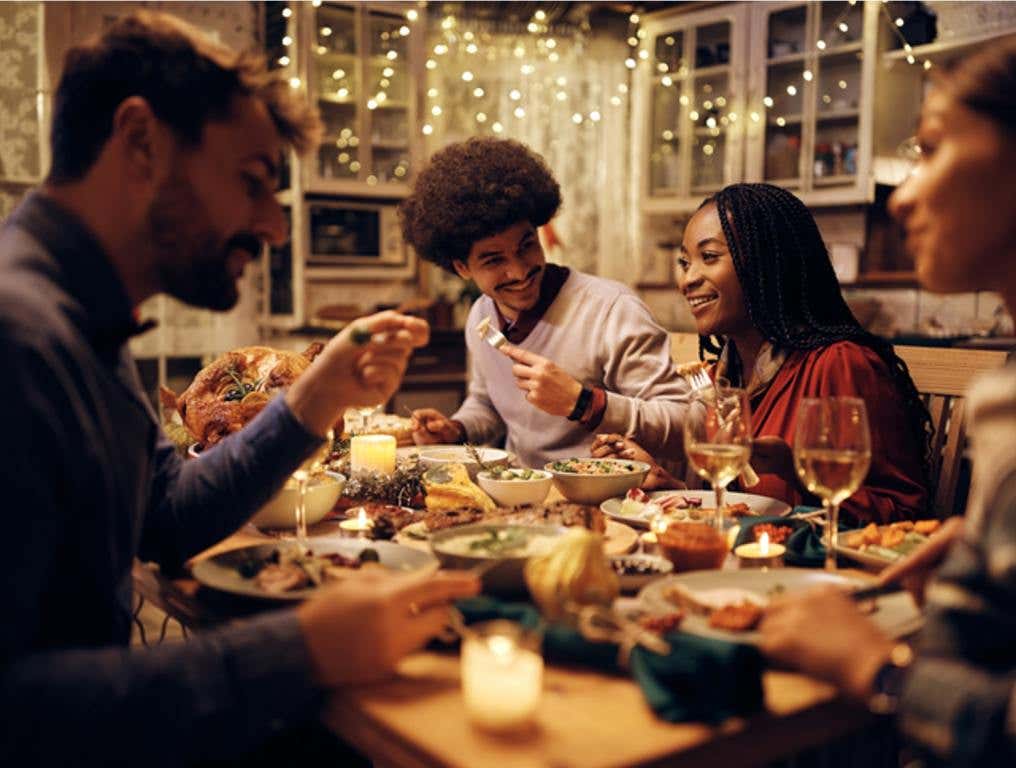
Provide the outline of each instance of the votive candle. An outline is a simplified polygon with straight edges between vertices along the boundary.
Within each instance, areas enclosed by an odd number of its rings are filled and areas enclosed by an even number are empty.
[[[351,469],[353,473],[368,472],[375,472],[388,475],[394,472],[396,464],[396,438],[391,435],[359,435],[351,438],[350,453]]]
[[[542,692],[543,659],[538,649],[538,637],[530,639],[518,625],[504,621],[494,621],[471,629],[462,642],[461,661],[462,690],[467,714],[476,725],[486,730],[500,732],[520,730],[531,724],[537,712]]]

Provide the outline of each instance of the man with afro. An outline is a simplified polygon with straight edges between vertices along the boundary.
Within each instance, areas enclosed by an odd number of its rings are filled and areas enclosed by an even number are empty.
[[[525,466],[540,467],[550,460],[588,455],[593,431],[637,435],[648,450],[679,455],[687,386],[673,371],[667,332],[655,322],[645,304],[624,284],[547,263],[536,229],[550,221],[561,205],[560,187],[542,158],[519,141],[474,137],[439,150],[416,180],[413,192],[400,206],[404,236],[422,258],[475,283],[483,295],[472,305],[465,337],[472,363],[467,400],[451,418],[431,408],[414,412],[414,440],[418,443],[489,443],[506,436],[506,446]],[[490,345],[474,330],[485,319],[505,336],[507,344]]]

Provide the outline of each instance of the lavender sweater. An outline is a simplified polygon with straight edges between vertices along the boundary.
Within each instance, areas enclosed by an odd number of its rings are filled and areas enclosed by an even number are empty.
[[[550,359],[586,386],[602,386],[607,391],[607,407],[597,432],[616,432],[636,438],[651,454],[682,455],[682,419],[689,386],[673,372],[668,333],[655,322],[645,304],[624,284],[573,271],[540,321],[519,347]],[[485,316],[496,320],[494,302],[484,295],[472,306],[467,324],[466,341],[470,356],[471,379],[467,399],[453,417],[464,425],[469,441],[480,444],[497,440],[507,431],[506,448],[516,454],[523,466],[541,467],[550,460],[588,455],[592,436],[587,426],[545,413],[529,403],[516,385],[510,359],[481,340],[472,330]]]

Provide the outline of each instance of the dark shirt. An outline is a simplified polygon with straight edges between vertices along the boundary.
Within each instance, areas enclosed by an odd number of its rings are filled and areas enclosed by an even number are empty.
[[[30,195],[0,230],[0,414],[4,448],[0,469],[4,523],[5,610],[0,626],[0,764],[107,765],[137,761],[169,765],[248,750],[281,724],[313,715],[320,694],[308,683],[309,662],[294,612],[280,612],[154,649],[129,647],[132,562],[136,556],[171,568],[234,531],[283,484],[288,474],[317,444],[278,397],[250,426],[198,460],[182,461],[159,428],[156,417],[142,390],[126,342],[137,329],[125,290],[99,243],[76,217],[39,192]]]

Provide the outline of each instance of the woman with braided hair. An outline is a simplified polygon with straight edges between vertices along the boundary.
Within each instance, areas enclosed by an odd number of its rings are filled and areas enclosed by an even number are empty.
[[[749,390],[755,439],[752,462],[762,479],[751,491],[795,504],[816,502],[801,485],[794,470],[789,444],[793,437],[798,406],[803,397],[856,396],[866,401],[872,430],[872,463],[864,485],[841,507],[846,518],[858,523],[911,519],[923,513],[928,502],[926,456],[931,422],[904,364],[890,344],[863,329],[846,305],[817,225],[805,205],[789,191],[767,184],[734,184],[705,200],[686,226],[678,262],[678,288],[689,303],[700,335],[700,355],[717,357],[710,373]],[[600,435],[594,443],[593,454],[647,458],[638,446],[615,435]]]

